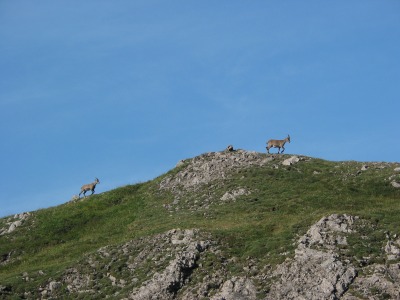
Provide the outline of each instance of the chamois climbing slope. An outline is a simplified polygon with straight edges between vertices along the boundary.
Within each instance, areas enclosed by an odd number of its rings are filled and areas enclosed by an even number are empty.
[[[174,169],[148,182],[126,186],[54,207],[0,219],[0,299],[102,299],[107,296],[117,299],[257,299],[355,299],[387,297],[399,297],[400,290],[394,282],[400,280],[400,192],[395,183],[400,181],[399,164],[380,162],[335,162],[298,155],[271,155],[239,150],[231,152],[213,152],[180,161]]]

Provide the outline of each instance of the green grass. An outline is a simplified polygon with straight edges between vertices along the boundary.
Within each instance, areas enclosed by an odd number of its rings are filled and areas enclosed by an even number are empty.
[[[163,177],[178,172],[179,168],[148,182],[118,188],[102,194],[90,196],[85,200],[35,212],[30,220],[12,234],[0,236],[0,255],[13,252],[12,257],[19,258],[0,268],[0,281],[2,285],[11,285],[22,291],[39,286],[45,278],[55,277],[67,267],[77,263],[84,254],[91,253],[105,245],[117,245],[129,240],[164,232],[173,228],[197,228],[209,232],[226,246],[226,255],[237,257],[240,262],[252,256],[265,263],[276,264],[285,259],[282,253],[293,250],[293,240],[306,232],[309,226],[325,215],[336,213],[344,213],[361,216],[375,224],[378,231],[365,233],[369,238],[368,245],[355,235],[351,243],[351,253],[359,257],[373,254],[367,252],[378,252],[383,242],[380,233],[384,231],[396,232],[400,226],[400,192],[392,187],[386,179],[393,174],[392,167],[381,169],[372,167],[357,176],[362,164],[355,162],[331,162],[318,159],[305,160],[289,167],[280,166],[277,170],[272,165],[289,156],[281,156],[278,160],[261,167],[253,167],[232,172],[229,179],[221,179],[213,185],[212,195],[217,200],[227,191],[242,187],[252,191],[250,195],[242,196],[233,202],[212,205],[207,211],[201,210],[194,212],[184,209],[171,213],[162,206],[173,201],[173,195],[168,192],[159,192],[158,185]],[[204,187],[195,194],[188,194],[180,203],[190,203],[202,197],[209,187]],[[25,282],[21,277],[25,271],[33,281]],[[39,270],[45,272],[46,276],[37,276]]]

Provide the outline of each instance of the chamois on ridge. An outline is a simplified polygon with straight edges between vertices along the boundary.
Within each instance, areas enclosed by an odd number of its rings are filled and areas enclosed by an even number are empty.
[[[268,154],[269,152],[270,154],[269,149],[273,147],[274,148],[278,148],[278,154],[281,153],[283,153],[285,149],[284,146],[286,142],[289,142],[290,144],[290,138],[289,133],[286,139],[280,140],[276,140],[272,139],[267,142],[267,145],[266,147]],[[282,151],[280,153],[280,150],[282,147]]]
[[[85,195],[87,191],[91,190],[92,192],[91,196],[95,192],[95,188],[98,183],[100,183],[99,179],[97,178],[94,179],[96,180],[92,183],[83,185],[81,188],[81,192],[79,194],[79,199],[80,197],[80,196],[83,192],[83,196],[86,197]]]

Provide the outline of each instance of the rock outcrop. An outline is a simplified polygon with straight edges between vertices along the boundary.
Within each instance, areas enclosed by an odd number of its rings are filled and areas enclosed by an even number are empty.
[[[31,215],[31,213],[27,212],[23,212],[25,213],[17,214],[7,220],[7,222],[3,228],[0,228],[0,235],[3,235],[8,234],[12,232],[22,225],[27,220],[28,220]]]
[[[229,173],[234,170],[240,168],[248,168],[252,166],[261,166],[273,160],[273,156],[267,157],[261,153],[241,150],[238,150],[230,152],[210,152],[185,161],[180,161],[179,166],[183,168],[176,174],[166,177],[160,182],[160,190],[169,190],[175,193],[190,192],[196,190],[202,186],[216,180],[229,178]]]
[[[312,160],[304,156],[268,155],[252,151],[238,150],[233,151],[211,152],[189,159],[179,161],[177,165],[178,171],[167,176],[158,184],[161,191],[169,191],[174,196],[174,200],[163,206],[171,212],[184,209],[192,211],[204,210],[208,210],[211,204],[221,204],[236,200],[238,197],[250,195],[253,191],[244,187],[238,186],[236,189],[226,190],[223,195],[217,195],[213,194],[215,187],[223,186],[232,176],[249,168],[268,166],[273,169],[278,169],[282,167],[286,170],[291,170],[290,166],[302,162]],[[191,194],[196,194],[196,199],[189,199]],[[185,203],[181,202],[182,198],[185,198]]]
[[[209,246],[208,242],[193,240],[194,235],[194,231],[187,230],[185,231],[174,231],[171,232],[175,235],[170,239],[172,244],[185,245],[184,251],[178,251],[175,255],[175,257],[162,272],[158,272],[153,275],[151,279],[143,283],[141,287],[130,294],[128,299],[136,299],[140,300],[153,299],[173,299],[182,287],[187,284],[190,276],[193,271],[197,266],[196,263],[201,253]],[[179,238],[180,233],[184,237],[180,240]]]
[[[177,165],[180,170],[176,173],[167,176],[160,182],[159,187],[161,191],[168,191],[173,194],[174,200],[170,203],[163,206],[170,211],[185,209],[192,211],[201,210],[207,210],[211,204],[221,203],[225,203],[236,198],[241,195],[248,195],[252,193],[249,189],[243,192],[244,188],[240,187],[234,190],[227,190],[225,195],[216,197],[212,192],[213,186],[224,180],[229,180],[236,170],[242,170],[254,166],[262,166],[274,160],[273,156],[267,156],[260,153],[241,150],[234,151],[212,152],[201,155],[192,159],[181,161]],[[196,199],[192,199],[191,203],[182,203],[180,199],[184,198],[187,202],[189,194],[196,194]],[[203,188],[204,192],[198,192]]]
[[[358,295],[362,295],[364,298],[371,299],[400,299],[400,284],[399,286],[400,278],[400,239],[395,235],[394,237],[388,236],[388,241],[383,249],[382,260],[386,263],[374,263],[362,268],[362,273],[353,281],[352,288],[343,298],[345,300],[352,300],[359,299]]]
[[[342,253],[342,249],[348,247],[347,234],[357,233],[359,225],[354,224],[360,219],[354,216],[334,214],[323,218],[311,227],[306,234],[298,240],[294,258],[286,261],[277,267],[272,273],[271,278],[279,278],[272,281],[271,287],[266,299],[343,299],[347,300],[364,299],[400,299],[400,287],[398,283],[400,279],[400,239],[390,240],[382,250],[382,256],[387,264],[368,264],[357,268],[353,262]]]
[[[273,276],[279,278],[277,282],[272,284],[270,292],[267,299],[338,299],[347,291],[350,285],[357,276],[357,272],[350,262],[341,260],[338,252],[337,245],[347,245],[345,233],[352,232],[352,227],[356,218],[351,216],[343,215],[333,215],[323,218],[311,227],[305,235],[299,239],[294,258],[289,260],[282,264],[273,272]]]
[[[222,300],[220,299],[229,300],[253,300],[257,299],[257,294],[255,286],[252,280],[248,278],[242,277],[234,277],[224,282],[220,290],[217,294],[210,298],[212,300]]]

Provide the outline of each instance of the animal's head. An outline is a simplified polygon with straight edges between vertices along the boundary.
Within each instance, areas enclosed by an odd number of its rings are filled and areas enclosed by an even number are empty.
[[[97,183],[95,184],[100,183],[99,179],[97,178],[95,178],[95,183]]]
[[[290,143],[290,135],[288,133],[287,141]]]

